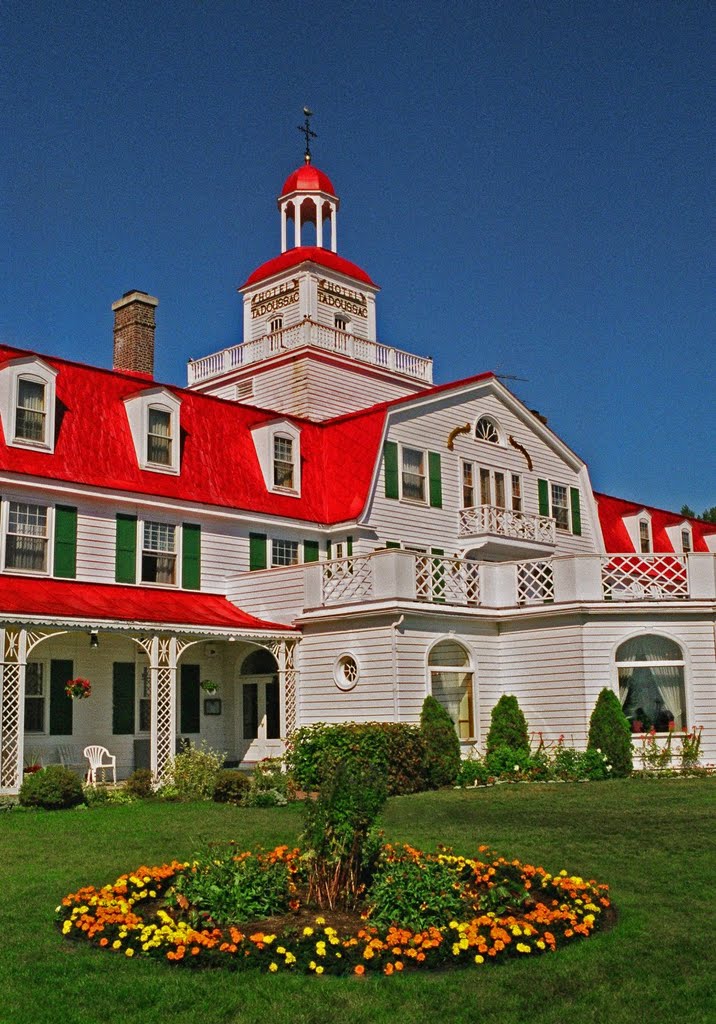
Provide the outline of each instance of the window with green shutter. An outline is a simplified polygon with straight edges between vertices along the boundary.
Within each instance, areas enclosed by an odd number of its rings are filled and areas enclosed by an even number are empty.
[[[571,526],[573,535],[581,536],[582,531],[581,526],[580,495],[579,488],[570,487],[571,515]]]
[[[264,534],[250,533],[249,538],[249,547],[250,571],[262,570],[267,568],[267,536]]]
[[[136,577],[137,517],[132,515],[118,513],[116,517],[116,555],[115,580],[119,583],[135,583]]]
[[[306,563],[319,561],[319,542],[316,540],[304,540],[303,544],[304,560]]]
[[[201,527],[197,524],[182,523],[182,585],[183,589],[199,590],[201,574]]]
[[[398,460],[398,445],[394,442],[386,441],[383,448],[384,462],[385,492],[385,498],[395,499],[399,499]]]
[[[130,735],[135,733],[135,666],[133,662],[114,662],[113,667],[112,708],[112,732],[116,735]]]
[[[50,667],[50,704],[49,727],[50,735],[72,736],[73,728],[73,701],[65,692],[66,683],[74,678],[73,662],[69,660],[56,660],[52,659]]]
[[[431,507],[442,508],[441,457],[439,453],[430,451],[428,455],[429,481],[429,502]]]
[[[182,734],[191,733],[200,733],[200,666],[196,664],[181,664],[180,669],[180,730]]]
[[[54,555],[54,576],[72,579],[76,577],[77,521],[77,507],[58,505],[55,508]]]

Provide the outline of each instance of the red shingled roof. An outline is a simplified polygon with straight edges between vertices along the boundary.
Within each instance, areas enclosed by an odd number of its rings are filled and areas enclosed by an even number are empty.
[[[716,535],[716,525],[708,524],[696,519],[690,519],[679,514],[607,495],[595,492],[599,516],[606,549],[608,553],[624,553],[636,551],[622,518],[633,516],[644,510],[650,514],[654,552],[671,552],[676,551],[665,529],[688,522],[692,529],[693,551],[698,552],[706,552],[710,550],[706,543],[705,537]]]
[[[300,246],[288,250],[262,264],[251,273],[239,290],[249,287],[274,275],[306,262],[311,262],[342,274],[375,288],[377,287],[367,273],[355,264],[333,252],[327,249],[315,246]]]
[[[68,619],[78,619],[99,625],[106,621],[152,623],[214,628],[218,627],[245,630],[286,630],[290,627],[261,620],[241,610],[222,596],[181,590],[89,583],[20,576],[0,575],[0,606],[3,614]]]

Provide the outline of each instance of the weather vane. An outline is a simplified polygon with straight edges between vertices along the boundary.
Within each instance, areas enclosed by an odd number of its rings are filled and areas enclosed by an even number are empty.
[[[304,107],[303,112],[305,116],[305,122],[303,126],[299,126],[298,130],[305,135],[306,142],[305,155],[305,160],[306,164],[310,164],[311,160],[310,144],[310,140],[319,136],[310,128],[310,119],[313,115],[313,113],[308,107]]]

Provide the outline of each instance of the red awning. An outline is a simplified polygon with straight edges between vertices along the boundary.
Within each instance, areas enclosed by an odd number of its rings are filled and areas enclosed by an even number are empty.
[[[220,595],[156,588],[89,583],[1,574],[0,579],[0,620],[9,615],[14,619],[19,616],[26,617],[28,621],[50,619],[80,620],[98,625],[108,621],[245,630],[289,630],[288,626],[260,620],[240,609]]]

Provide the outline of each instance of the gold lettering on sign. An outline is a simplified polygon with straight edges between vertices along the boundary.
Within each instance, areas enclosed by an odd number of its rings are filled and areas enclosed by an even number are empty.
[[[299,283],[297,278],[260,292],[251,297],[251,318],[255,319],[280,310],[299,301]]]
[[[344,311],[356,316],[367,318],[367,298],[361,293],[351,289],[341,287],[325,279],[320,279],[318,285],[318,302]]]

